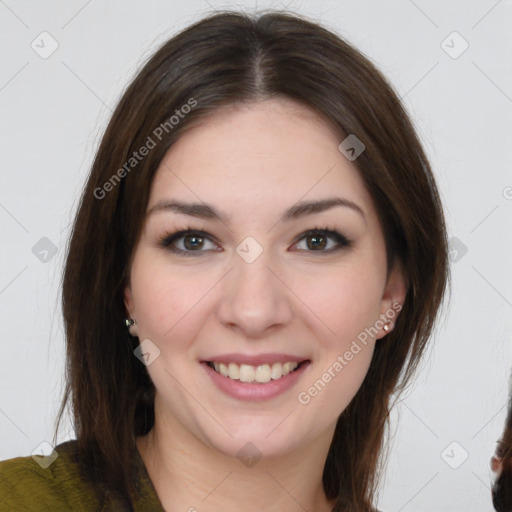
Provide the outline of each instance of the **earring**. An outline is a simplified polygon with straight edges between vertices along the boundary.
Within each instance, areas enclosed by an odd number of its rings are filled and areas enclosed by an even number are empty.
[[[390,332],[393,328],[395,324],[393,321],[386,318],[387,322],[383,325],[383,329],[386,333],[386,334]]]
[[[130,318],[126,318],[125,320],[125,324],[128,329],[129,329],[129,333],[134,337],[138,337],[138,329],[137,329],[135,320]]]

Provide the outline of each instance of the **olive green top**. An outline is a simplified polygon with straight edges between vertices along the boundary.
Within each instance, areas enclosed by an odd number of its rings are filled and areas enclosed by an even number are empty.
[[[73,461],[71,456],[76,453],[76,440],[71,440],[57,445],[54,449],[58,457],[52,462],[50,457],[40,458],[41,464],[31,456],[13,458],[0,462],[0,510],[8,512],[35,512],[39,511],[68,512],[73,511],[102,512],[123,510],[112,498],[106,497],[103,503],[99,503],[92,484],[83,480],[79,473],[78,464]],[[141,496],[133,495],[135,512],[165,512],[147,472],[141,457],[137,452],[136,464],[142,491]],[[45,468],[48,462],[52,463]]]

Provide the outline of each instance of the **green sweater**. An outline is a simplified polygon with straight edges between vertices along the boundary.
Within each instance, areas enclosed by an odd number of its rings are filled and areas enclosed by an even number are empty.
[[[78,465],[71,460],[71,454],[76,452],[76,439],[56,445],[55,450],[59,456],[45,469],[30,456],[13,458],[0,462],[0,511],[5,512],[35,512],[39,511],[64,512],[107,512],[124,510],[111,499],[107,498],[103,503],[99,503],[91,483],[83,481],[78,470]],[[142,497],[135,497],[134,512],[165,512],[158,497],[141,458],[138,456],[136,461],[142,490]]]
[[[108,497],[103,503],[99,503],[91,483],[85,482],[80,477],[77,464],[71,460],[71,454],[76,454],[76,441],[72,440],[59,444],[55,448],[59,456],[45,469],[30,456],[13,458],[0,462],[0,512],[7,512],[114,512],[128,511]],[[133,496],[134,502],[134,512],[165,512],[139,454],[136,459],[137,469],[142,490],[142,497]]]

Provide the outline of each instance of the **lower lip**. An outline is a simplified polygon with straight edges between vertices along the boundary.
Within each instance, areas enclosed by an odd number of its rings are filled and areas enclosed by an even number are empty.
[[[301,364],[301,366],[294,371],[278,379],[270,381],[266,383],[246,383],[226,377],[217,372],[205,363],[201,363],[210,377],[218,388],[226,394],[238,400],[253,401],[260,401],[270,399],[277,396],[293,387],[310,365],[310,360]]]

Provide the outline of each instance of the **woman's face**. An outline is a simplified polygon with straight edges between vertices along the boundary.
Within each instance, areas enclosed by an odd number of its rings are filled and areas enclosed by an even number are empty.
[[[135,251],[124,304],[136,323],[135,330],[147,355],[147,369],[157,390],[156,419],[174,432],[180,431],[225,454],[234,457],[245,444],[267,456],[280,455],[322,438],[331,440],[337,418],[357,392],[367,372],[376,341],[385,335],[383,313],[395,321],[406,291],[399,271],[394,271],[386,282],[386,255],[384,237],[372,201],[356,169],[337,148],[341,140],[310,110],[288,99],[274,99],[234,108],[226,108],[184,134],[167,153],[153,180],[144,229]],[[337,205],[324,208],[303,205],[330,200],[338,201]],[[172,202],[186,206],[190,214],[167,205]],[[190,233],[171,239],[173,232],[191,229]]]

